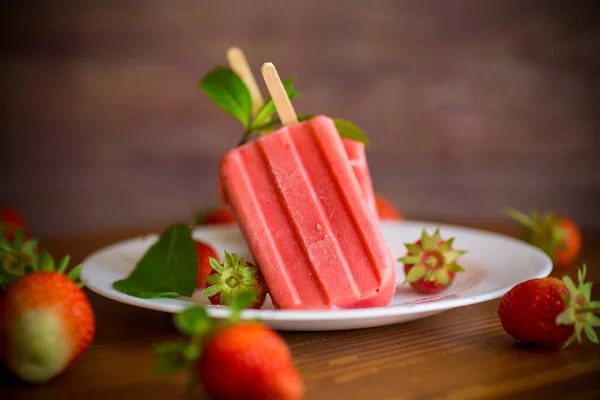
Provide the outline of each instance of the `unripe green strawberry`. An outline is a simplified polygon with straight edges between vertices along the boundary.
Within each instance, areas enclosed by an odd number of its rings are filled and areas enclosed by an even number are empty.
[[[67,276],[56,270],[34,272],[13,283],[0,299],[0,359],[13,373],[25,381],[33,383],[45,382],[60,374],[76,361],[87,349],[92,341],[95,329],[94,314],[86,296],[75,282],[79,270],[78,266]],[[62,262],[60,268],[66,267],[66,263]]]

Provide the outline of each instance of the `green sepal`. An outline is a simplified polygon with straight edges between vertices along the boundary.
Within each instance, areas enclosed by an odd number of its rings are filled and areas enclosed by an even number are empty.
[[[419,246],[415,244],[407,243],[404,244],[410,254],[413,255],[417,256],[421,254],[423,249]]]
[[[396,261],[406,264],[414,264],[420,261],[420,257],[416,256],[405,256],[400,258]]]
[[[55,263],[53,258],[47,250],[43,250],[40,256],[39,264],[38,269],[41,271],[54,271],[55,269]]]
[[[465,270],[461,265],[457,264],[447,264],[446,266],[447,270],[453,272],[457,273],[460,272],[464,272]]]
[[[70,261],[70,256],[68,255],[61,260],[56,268],[56,271],[59,273],[63,274],[66,270]]]
[[[415,266],[409,270],[408,274],[407,274],[404,282],[414,282],[424,277],[426,272],[424,267],[423,267],[419,265]]]
[[[174,316],[174,322],[179,331],[184,334],[192,336],[195,335],[201,335],[207,332],[212,326],[212,321],[207,312],[203,307],[198,306],[189,308]]]
[[[425,229],[423,229],[421,235],[421,245],[424,250],[429,250],[431,247],[431,242],[430,238]]]
[[[70,270],[67,276],[70,280],[75,281],[79,278],[79,275],[82,268],[82,265],[79,265]]]
[[[215,295],[221,292],[221,287],[216,284],[216,283],[213,283],[206,281],[212,285],[207,287],[202,291],[202,296],[210,297]],[[218,281],[219,277],[216,275],[212,275],[212,276],[217,278],[217,283]]]

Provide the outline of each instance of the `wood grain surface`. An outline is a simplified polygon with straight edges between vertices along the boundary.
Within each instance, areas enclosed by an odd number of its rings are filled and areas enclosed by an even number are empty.
[[[503,332],[496,313],[498,299],[481,304],[452,310],[419,320],[384,327],[335,332],[280,332],[293,351],[295,361],[307,388],[306,399],[349,399],[408,400],[434,399],[463,400],[478,399],[600,399],[600,346],[586,342],[558,352],[519,345]],[[152,371],[156,360],[150,350],[151,345],[178,337],[169,314],[128,306],[88,292],[97,318],[97,331],[92,347],[72,369],[48,384],[32,388],[18,382],[5,371],[1,371],[0,399],[107,399],[158,399],[203,398],[201,393],[190,394],[185,392],[186,375],[160,375]],[[135,235],[153,231],[147,228],[49,239],[44,242],[57,256],[70,253],[78,260],[100,247]],[[588,263],[590,280],[600,281],[600,231],[584,233],[584,250],[579,261]],[[508,234],[514,234],[514,230],[501,226],[453,221]],[[600,299],[600,284],[593,289],[593,298]],[[565,271],[574,277],[575,267]]]
[[[2,120],[0,202],[20,207],[38,232],[50,235],[123,226],[159,224],[176,219],[189,219],[194,209],[216,203],[215,178],[221,156],[241,139],[241,126],[208,100],[198,87],[199,80],[213,65],[226,65],[225,50],[234,44],[244,49],[256,76],[263,61],[274,61],[282,78],[298,74],[297,87],[304,95],[293,102],[298,113],[320,113],[351,119],[365,130],[372,143],[367,152],[376,190],[387,194],[410,217],[500,220],[502,206],[553,208],[568,214],[584,226],[599,228],[600,168],[599,152],[600,32],[598,1],[489,0],[405,0],[201,1],[92,0],[3,2],[0,23],[2,54],[0,66],[0,100]]]

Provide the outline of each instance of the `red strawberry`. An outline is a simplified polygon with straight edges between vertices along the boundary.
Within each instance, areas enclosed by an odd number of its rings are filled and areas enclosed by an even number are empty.
[[[579,283],[577,287],[569,277],[565,277],[561,280],[551,277],[529,280],[517,285],[504,295],[499,306],[498,313],[504,330],[515,339],[529,343],[554,348],[567,346],[575,340],[581,342],[582,338],[581,333],[585,332],[588,338],[594,343],[598,343],[598,339],[593,327],[600,327],[600,319],[592,313],[600,311],[600,301],[590,301],[592,282],[585,283],[586,265],[578,273]]]
[[[382,194],[376,192],[375,197],[376,206],[378,214],[380,220],[389,220],[402,221],[404,216],[400,213],[390,200]]]
[[[574,222],[567,218],[553,212],[548,212],[543,215],[533,212],[529,215],[523,213],[517,210],[509,208],[504,211],[508,216],[516,220],[524,226],[525,230],[522,235],[526,241],[544,251],[552,260],[556,268],[563,269],[571,264],[577,257],[581,251],[582,243],[582,238],[580,230]]]
[[[68,262],[68,258],[64,258],[57,270],[46,270],[31,273],[12,284],[0,299],[0,357],[5,365],[16,375],[25,381],[35,383],[45,382],[60,374],[80,358],[89,346],[94,335],[95,325],[93,311],[85,295],[74,281],[81,267],[76,267],[66,276],[62,274]]]
[[[205,212],[200,212],[195,215],[196,225],[202,225],[225,224],[235,224],[236,220],[234,215],[230,208],[222,206],[222,207],[215,208]]]
[[[202,289],[206,286],[205,278],[210,274],[213,269],[209,261],[209,258],[218,258],[213,248],[206,244],[195,239],[197,257],[198,261],[199,271],[198,269],[197,286],[195,287]]]
[[[260,271],[257,267],[234,254],[230,254],[225,250],[224,261],[222,265],[214,258],[208,258],[213,269],[206,279],[207,284],[203,294],[209,298],[212,305],[230,305],[234,295],[241,291],[251,289],[255,295],[250,308],[258,309],[263,305],[268,290],[263,277]]]
[[[207,393],[216,398],[236,400],[247,399],[274,399],[289,400],[302,398],[303,392],[302,382],[298,373],[293,366],[291,354],[286,344],[279,335],[261,323],[255,322],[243,322],[234,325],[230,325],[218,331],[205,342],[204,352],[198,366],[198,378],[202,382]]]
[[[175,316],[175,324],[181,332],[192,337],[189,342],[179,342],[165,343],[156,347],[156,351],[162,358],[158,368],[164,372],[172,372],[188,367],[193,375],[193,381],[199,381],[210,398],[228,400],[298,400],[304,397],[304,387],[300,376],[294,366],[290,350],[284,340],[275,332],[259,322],[253,321],[238,322],[240,309],[251,301],[252,291],[241,291],[235,295],[231,305],[232,313],[229,322],[214,321],[202,307],[193,307]]]
[[[25,220],[19,212],[13,209],[6,207],[0,207],[0,236],[7,238],[10,241],[12,241],[16,232],[18,228],[22,228],[26,239],[28,238],[28,228],[26,224]]]
[[[404,269],[406,276],[405,283],[408,282],[416,291],[426,294],[436,294],[450,286],[454,279],[456,273],[464,271],[463,267],[456,263],[457,259],[466,252],[462,250],[454,250],[452,246],[454,238],[445,241],[441,239],[439,229],[436,229],[434,235],[430,237],[424,229],[422,232],[421,239],[413,244],[404,244],[408,250],[407,255],[397,260],[404,263]]]

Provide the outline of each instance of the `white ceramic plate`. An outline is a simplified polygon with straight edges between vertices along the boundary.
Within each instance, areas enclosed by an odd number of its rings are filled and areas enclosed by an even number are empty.
[[[552,267],[551,260],[541,251],[519,240],[494,233],[455,226],[413,221],[403,222],[381,222],[381,228],[394,259],[406,254],[404,242],[413,242],[420,237],[421,229],[426,228],[430,233],[439,226],[443,238],[456,237],[454,247],[469,251],[460,260],[466,271],[457,275],[453,284],[439,295],[426,297],[415,292],[407,285],[400,285],[404,279],[403,265],[397,262],[397,288],[391,304],[386,307],[346,310],[322,310],[292,311],[276,310],[268,300],[261,310],[243,310],[242,319],[259,319],[275,329],[302,331],[341,330],[387,325],[421,318],[449,309],[479,303],[500,297],[513,286],[528,279],[548,276]],[[152,235],[132,239],[111,245],[92,254],[83,263],[81,278],[91,290],[111,299],[136,306],[173,313],[179,312],[195,303],[208,304],[198,291],[190,298],[166,299],[142,299],[122,294],[112,288],[112,283],[128,276],[138,260],[158,236]],[[235,226],[201,227],[194,232],[194,237],[212,245],[219,255],[225,249],[252,260],[241,234]],[[230,313],[228,307],[208,306],[209,314],[217,318],[227,318]]]

